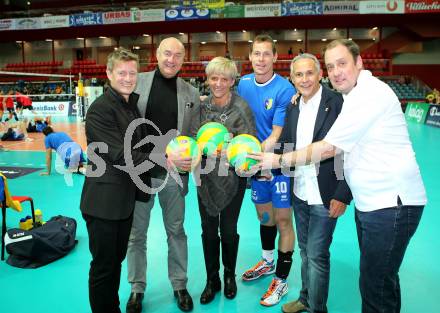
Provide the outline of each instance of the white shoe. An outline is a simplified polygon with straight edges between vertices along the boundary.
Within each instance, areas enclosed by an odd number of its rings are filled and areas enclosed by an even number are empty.
[[[274,277],[267,291],[262,297],[260,303],[261,305],[266,306],[272,306],[278,304],[284,295],[286,295],[288,291],[288,285],[286,280],[281,279],[277,277]]]
[[[242,279],[245,281],[249,281],[257,279],[264,275],[269,275],[275,272],[275,265],[273,261],[271,262],[266,261],[268,260],[262,259],[254,266],[242,274]]]

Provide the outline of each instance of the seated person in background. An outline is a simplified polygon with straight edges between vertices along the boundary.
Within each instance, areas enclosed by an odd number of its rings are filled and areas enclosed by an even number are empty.
[[[29,120],[29,122],[26,118],[24,121],[27,126],[27,132],[42,132],[44,128],[45,128],[50,125],[51,125],[51,117],[49,116],[44,117],[46,118],[38,117],[34,117],[34,118]]]
[[[85,159],[84,154],[79,144],[73,141],[66,133],[62,132],[55,132],[51,126],[47,126],[42,131],[45,136],[46,157],[46,161],[47,171],[39,174],[42,175],[50,175],[51,171],[52,149],[55,150],[64,163],[66,169],[73,170],[77,173],[85,174],[85,167],[82,165],[85,163]]]
[[[4,122],[0,123],[0,137],[2,141],[22,141],[20,140],[32,141],[32,139],[28,137],[28,135],[25,124],[24,122],[17,122],[13,123]]]

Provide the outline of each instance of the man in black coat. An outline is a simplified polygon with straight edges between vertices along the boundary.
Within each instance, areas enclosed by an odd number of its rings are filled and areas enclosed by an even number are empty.
[[[316,164],[296,167],[291,183],[293,193],[292,197],[297,233],[302,262],[301,270],[302,286],[299,299],[282,306],[283,312],[293,313],[306,311],[313,312],[327,312],[327,302],[329,283],[330,259],[329,249],[338,216],[343,215],[352,198],[350,190],[342,175],[342,164],[333,158]],[[312,54],[303,53],[294,58],[291,65],[291,78],[297,90],[301,94],[287,110],[285,125],[280,139],[284,144],[285,151],[301,149],[311,143],[323,139],[338,116],[342,108],[343,99],[341,95],[319,84],[322,74],[319,61]]]
[[[150,196],[138,189],[132,177],[135,173],[134,168],[148,158],[146,153],[140,149],[132,149],[133,145],[139,142],[146,134],[142,126],[134,129],[131,139],[126,142],[125,138],[126,132],[132,130],[134,120],[141,117],[137,107],[138,95],[133,92],[136,86],[139,64],[138,56],[125,49],[120,48],[109,55],[107,65],[107,75],[111,85],[104,93],[92,103],[87,113],[86,120],[86,132],[88,148],[89,164],[82,192],[80,208],[87,225],[89,240],[89,248],[92,255],[89,276],[89,297],[92,313],[120,313],[118,292],[121,272],[121,264],[126,255],[129,236],[132,224],[135,201],[147,201]],[[131,161],[126,155],[131,153]]]

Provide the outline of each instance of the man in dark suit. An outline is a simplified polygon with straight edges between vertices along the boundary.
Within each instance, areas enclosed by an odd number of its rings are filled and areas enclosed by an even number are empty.
[[[188,191],[188,175],[170,175],[171,171],[167,171],[167,166],[158,164],[150,170],[151,178],[151,187],[156,190],[147,203],[136,202],[134,217],[127,253],[128,280],[131,285],[131,291],[127,304],[127,313],[140,313],[142,309],[142,302],[146,285],[146,276],[147,264],[146,253],[147,233],[150,219],[150,215],[157,193],[162,211],[164,224],[167,236],[168,252],[168,274],[177,302],[178,307],[183,311],[189,311],[193,309],[192,299],[187,290],[187,262],[188,258],[187,239],[183,225],[185,213],[185,196]],[[198,90],[178,76],[185,57],[185,46],[178,40],[172,36],[161,41],[156,52],[159,67],[153,71],[140,74],[136,90],[140,95],[138,106],[141,116],[154,123],[155,127],[150,127],[148,133],[157,137],[161,134],[168,134],[175,132],[185,135],[190,135],[190,123],[194,118],[195,114],[199,114],[200,98]],[[168,154],[166,162],[168,166],[190,171],[192,158],[182,158],[177,155]],[[154,146],[158,150],[157,154],[152,150],[150,155],[165,154],[165,147]]]
[[[147,133],[142,127],[137,127],[133,134],[131,142],[125,144],[128,151],[124,151],[124,136],[131,122],[141,116],[136,106],[139,96],[133,92],[136,85],[139,65],[138,56],[123,48],[113,51],[108,57],[107,72],[110,85],[104,93],[92,103],[87,113],[85,126],[88,146],[89,165],[82,192],[80,208],[87,225],[89,240],[89,248],[92,255],[89,276],[89,297],[92,313],[120,313],[118,292],[121,272],[121,264],[126,255],[129,236],[132,224],[135,201],[147,201],[149,197],[147,193],[141,193],[130,176],[129,169],[122,170],[119,166],[126,166],[126,153],[131,152],[132,165],[136,166],[147,159],[147,154],[139,149],[132,149],[133,145],[140,141]]]
[[[326,304],[328,295],[330,262],[329,257],[329,249],[336,224],[337,218],[345,212],[346,206],[352,199],[350,190],[344,179],[336,176],[342,173],[342,163],[338,163],[332,158],[315,165],[297,166],[292,179],[293,193],[292,197],[298,240],[302,262],[301,270],[302,286],[299,299],[286,304],[282,308],[283,312],[293,313],[306,311],[311,312],[327,312]],[[292,60],[291,67],[291,78],[300,95],[288,109],[285,124],[280,141],[284,143],[284,150],[296,150],[323,139],[341,111],[343,100],[341,95],[322,86],[319,82],[322,76],[319,62],[314,55],[305,53],[299,55]],[[338,164],[341,169],[338,174]]]

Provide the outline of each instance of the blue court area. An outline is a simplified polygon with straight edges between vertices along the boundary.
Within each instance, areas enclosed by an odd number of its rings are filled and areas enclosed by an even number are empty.
[[[90,258],[86,228],[79,210],[79,201],[84,176],[67,177],[54,173],[50,176],[40,177],[38,171],[15,179],[8,180],[13,195],[27,195],[33,197],[37,208],[42,210],[44,219],[60,214],[75,218],[78,223],[77,238],[79,242],[76,248],[64,258],[38,269],[32,270],[17,269],[0,261],[0,311],[7,313],[46,313],[50,312],[67,313],[89,312],[87,281]],[[410,244],[400,272],[402,295],[402,313],[440,313],[440,269],[439,265],[440,255],[440,185],[439,181],[440,171],[439,153],[440,149],[440,129],[418,124],[410,124],[409,129],[427,190],[429,202],[425,209],[419,228]],[[249,191],[246,194],[239,221],[239,232],[241,236],[237,267],[238,294],[234,300],[227,300],[222,294],[218,294],[212,303],[203,306],[198,302],[205,283],[205,273],[201,240],[201,230],[195,189],[192,185],[186,200],[187,205],[185,226],[188,238],[189,256],[188,289],[194,300],[194,313],[234,312],[281,312],[281,305],[269,308],[259,305],[259,299],[269,285],[271,278],[267,277],[255,282],[245,283],[238,279],[241,273],[260,258],[259,225]],[[331,250],[331,276],[328,308],[331,313],[360,313],[360,296],[358,288],[358,274],[359,254],[352,206],[338,221]],[[152,212],[148,241],[148,283],[143,312],[160,313],[180,312],[177,307],[167,275],[167,246],[160,208],[157,203]],[[0,166],[44,167],[45,157],[44,152],[9,151],[0,153]],[[289,293],[281,302],[298,298],[300,286],[300,253],[296,246],[292,269],[289,279]],[[120,288],[121,308],[124,313],[130,289],[126,279],[127,273],[124,261]],[[8,209],[7,227],[17,227],[20,218],[30,213],[26,206],[21,214]]]

